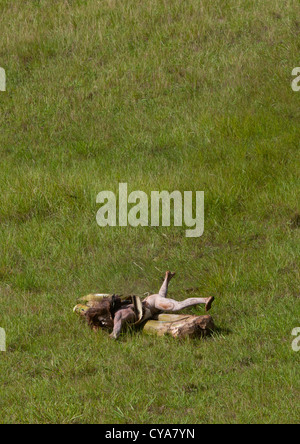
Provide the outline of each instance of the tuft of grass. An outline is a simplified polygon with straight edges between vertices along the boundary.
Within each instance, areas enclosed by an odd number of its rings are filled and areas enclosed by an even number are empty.
[[[0,93],[0,249],[0,327],[7,331],[7,352],[0,355],[0,423],[295,423],[299,417],[299,354],[293,352],[291,331],[299,325],[299,132],[300,128],[299,95],[291,90],[291,70],[299,64],[299,3],[292,0],[280,1],[138,0],[31,0],[0,1],[0,66],[6,69],[7,93]],[[210,339],[178,341],[126,332],[119,342],[111,342],[105,333],[94,335],[71,313],[78,297],[91,292],[143,293],[157,291],[166,268],[178,271],[169,291],[172,298],[214,295],[216,300],[212,313],[218,329]],[[129,192],[134,190],[205,191],[205,234],[199,239],[187,239],[181,227],[98,228],[96,221],[96,195],[103,190],[117,191],[119,182],[128,182]],[[189,313],[202,314],[202,307],[190,309]]]

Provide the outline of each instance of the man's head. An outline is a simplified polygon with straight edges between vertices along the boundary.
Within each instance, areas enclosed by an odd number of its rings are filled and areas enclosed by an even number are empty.
[[[109,299],[104,299],[96,303],[92,308],[89,308],[85,314],[85,316],[90,327],[94,329],[99,329],[99,328],[103,329],[112,330],[114,325],[112,316],[111,311],[111,303]]]

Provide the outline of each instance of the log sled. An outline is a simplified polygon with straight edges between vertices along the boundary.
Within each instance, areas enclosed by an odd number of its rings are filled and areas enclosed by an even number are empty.
[[[170,335],[176,338],[183,338],[188,337],[195,338],[208,336],[214,329],[214,323],[212,317],[209,315],[195,316],[197,315],[173,314],[164,313],[157,316],[157,318],[146,321],[143,330],[144,333],[155,334],[159,336]]]

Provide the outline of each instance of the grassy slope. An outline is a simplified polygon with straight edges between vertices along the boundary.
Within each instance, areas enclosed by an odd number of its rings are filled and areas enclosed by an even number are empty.
[[[290,222],[299,210],[299,163],[300,95],[291,90],[291,70],[299,64],[300,36],[299,3],[295,1],[183,0],[64,0],[0,0],[0,65],[6,69],[8,93],[0,93],[0,155],[0,271],[1,325],[8,334],[8,351],[0,356],[0,422],[106,422],[175,422],[295,422],[299,417],[299,379],[297,373],[300,355],[291,350],[291,330],[299,325],[299,228]],[[119,343],[112,342],[104,335],[95,336],[71,314],[77,297],[93,291],[139,292],[156,291],[166,268],[179,272],[169,294],[176,298],[186,297],[184,289],[194,287],[194,295],[216,295],[213,316],[220,330],[211,340],[178,342],[171,339],[125,334]],[[128,182],[129,190],[204,190],[206,194],[205,234],[199,239],[185,239],[183,228],[99,228],[95,222],[97,192],[108,189],[116,191],[120,181]],[[188,311],[201,314],[202,307]]]

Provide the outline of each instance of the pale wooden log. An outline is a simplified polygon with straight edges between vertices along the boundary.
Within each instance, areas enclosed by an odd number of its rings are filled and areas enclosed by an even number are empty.
[[[148,320],[145,324],[142,332],[155,334],[162,336],[168,334],[176,338],[191,337],[200,337],[208,335],[212,331],[214,330],[214,323],[212,317],[209,315],[198,316],[188,315],[162,314],[157,317],[157,320]]]

